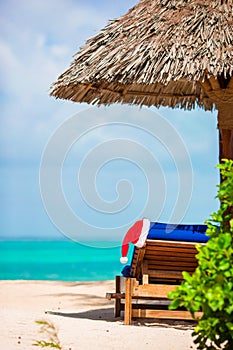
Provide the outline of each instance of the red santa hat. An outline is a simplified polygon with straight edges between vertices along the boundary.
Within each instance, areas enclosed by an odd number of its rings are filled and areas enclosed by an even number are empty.
[[[137,221],[127,232],[123,240],[122,245],[122,257],[120,258],[120,262],[125,265],[128,261],[127,255],[129,247],[129,243],[133,243],[136,247],[142,248],[146,240],[150,227],[150,222],[148,219],[144,218],[144,219]]]

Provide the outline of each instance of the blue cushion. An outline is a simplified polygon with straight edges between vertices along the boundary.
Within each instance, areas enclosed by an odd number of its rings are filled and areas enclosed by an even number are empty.
[[[178,241],[193,242],[204,243],[208,241],[210,237],[205,234],[207,227],[206,225],[193,225],[181,224],[177,225],[161,223],[151,222],[149,232],[147,238],[150,239],[158,239],[165,240]]]

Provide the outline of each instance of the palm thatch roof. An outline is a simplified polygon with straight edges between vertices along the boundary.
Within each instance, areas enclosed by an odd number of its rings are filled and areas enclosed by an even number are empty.
[[[87,41],[84,47],[75,55],[70,67],[64,72],[52,86],[51,95],[60,98],[74,101],[108,105],[117,102],[130,104],[178,107],[186,109],[193,109],[197,105],[207,110],[211,110],[222,103],[222,88],[224,88],[224,97],[233,108],[233,37],[233,7],[232,0],[142,0],[121,18],[112,21],[97,35]],[[233,119],[231,123],[233,129]]]

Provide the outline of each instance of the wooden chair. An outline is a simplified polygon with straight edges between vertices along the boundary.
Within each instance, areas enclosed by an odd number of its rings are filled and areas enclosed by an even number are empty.
[[[183,278],[182,271],[186,271],[192,274],[197,266],[197,262],[196,257],[197,251],[195,247],[196,243],[205,244],[205,243],[155,239],[148,238],[142,248],[135,247],[130,266],[124,269],[128,271],[129,277],[120,276],[116,276],[116,288],[115,293],[107,293],[106,296],[108,300],[115,299],[115,317],[119,317],[122,311],[124,311],[124,323],[130,326],[132,318],[151,318],[174,319],[192,319],[191,314],[185,310],[178,310],[174,311],[168,310],[169,300],[167,296],[169,292],[175,289],[181,282]],[[204,241],[209,240],[205,235]],[[184,235],[188,232],[184,230]],[[185,225],[186,229],[189,226]],[[197,314],[199,317],[201,314]]]

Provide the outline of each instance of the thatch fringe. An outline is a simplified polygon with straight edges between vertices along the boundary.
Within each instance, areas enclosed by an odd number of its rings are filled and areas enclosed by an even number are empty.
[[[75,56],[70,68],[59,77],[52,87],[51,95],[59,98],[70,99],[74,101],[103,104],[108,104],[116,102],[135,104],[178,107],[190,109],[197,105],[211,111],[214,104],[199,82],[209,78],[221,76],[225,79],[233,74],[233,4],[231,0],[142,0],[125,15],[120,18],[110,22],[97,36],[88,40],[86,44]]]

